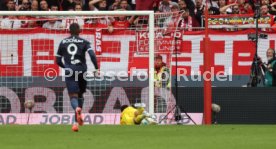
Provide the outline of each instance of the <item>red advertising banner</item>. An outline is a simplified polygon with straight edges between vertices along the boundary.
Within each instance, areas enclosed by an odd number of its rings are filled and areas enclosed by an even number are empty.
[[[27,31],[21,30],[16,31],[0,30],[0,70],[1,68],[0,76],[43,76],[44,71],[48,68],[52,68],[61,74],[61,70],[55,63],[55,57],[58,46],[61,40],[68,36],[68,33],[60,31],[52,31],[41,29]],[[111,33],[96,31],[83,31],[81,36],[89,41],[96,52],[98,59],[99,66],[102,71],[124,71],[129,72],[135,69],[146,71],[148,70],[148,56],[146,55],[148,51],[148,37],[146,32],[137,32],[130,30],[124,30]],[[220,71],[224,72],[229,75],[248,75],[253,57],[255,53],[254,42],[248,40],[247,34],[253,32],[253,30],[245,30],[247,31],[229,32],[224,32],[214,31],[210,33],[210,37],[211,41],[209,47],[212,57],[212,67],[214,67],[215,72]],[[173,71],[175,66],[175,55],[171,53],[176,47],[178,50],[178,68],[184,68],[188,70],[186,75],[202,74],[203,68],[203,39],[204,35],[203,31],[190,31],[188,32],[178,33],[172,36],[159,33],[156,34],[155,47],[155,52],[165,55],[164,62],[172,65]],[[266,56],[265,52],[269,47],[274,48],[276,33],[268,33],[268,39],[261,39],[259,45],[258,54],[266,62]],[[93,70],[91,62],[88,62],[89,69]]]

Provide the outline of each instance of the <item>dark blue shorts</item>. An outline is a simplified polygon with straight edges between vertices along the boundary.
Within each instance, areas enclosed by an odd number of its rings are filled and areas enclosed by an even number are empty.
[[[84,73],[80,74],[79,74],[77,78],[79,79],[75,79],[75,76],[67,77],[65,79],[68,92],[69,93],[74,93],[83,94],[86,90],[87,85],[87,81],[84,79],[83,74]]]

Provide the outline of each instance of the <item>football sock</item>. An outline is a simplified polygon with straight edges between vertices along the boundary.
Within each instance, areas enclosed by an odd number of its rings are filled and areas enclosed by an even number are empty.
[[[71,100],[71,105],[74,110],[77,110],[75,109],[79,106],[78,99],[77,97],[72,97]]]
[[[71,100],[71,105],[75,112],[75,123],[77,120],[76,108],[77,108],[79,103],[78,102],[78,98],[76,97],[72,97]]]

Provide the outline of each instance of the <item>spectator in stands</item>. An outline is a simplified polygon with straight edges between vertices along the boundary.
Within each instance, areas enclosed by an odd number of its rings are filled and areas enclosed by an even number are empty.
[[[32,28],[39,27],[39,26],[36,21],[31,20],[29,19],[33,17],[27,16],[18,16],[18,18],[21,22],[21,28]]]
[[[174,5],[179,5],[177,3],[173,2],[170,0],[164,0],[162,1],[161,1],[159,5],[159,9],[157,9],[161,12],[171,12],[171,7]]]
[[[234,5],[232,8],[232,14],[240,14],[240,9],[239,5]]]
[[[178,20],[178,25],[179,29],[188,29],[190,32],[192,29],[192,27],[199,27],[199,24],[195,18],[196,17],[191,16],[189,13],[189,9],[187,8],[183,10],[183,13],[179,21]]]
[[[248,2],[246,2],[243,7],[243,13],[246,14],[254,14],[254,11],[252,5]]]
[[[238,0],[237,2],[239,6],[239,13],[242,14],[250,14],[254,13],[252,8],[250,4],[248,4],[250,3],[245,1],[245,0]]]
[[[172,13],[174,14],[169,15],[164,22],[164,27],[166,27],[167,32],[172,32],[177,26],[179,19],[180,19],[179,8],[178,4],[174,4],[176,3],[172,4],[171,8],[170,8]]]
[[[267,5],[262,5],[260,9],[260,15],[263,16],[270,16],[271,15],[270,12],[275,13],[274,11],[269,11],[269,6]],[[272,29],[270,28],[261,28],[261,31],[272,31]],[[276,19],[273,15],[273,22],[275,22],[276,20],[274,19]]]
[[[132,10],[131,6],[129,5],[127,0],[121,0],[120,3],[120,4],[119,8],[125,10]]]
[[[75,11],[82,11],[82,7],[81,4],[76,4],[75,7]]]
[[[101,29],[112,28],[112,31],[109,32],[112,32],[113,31],[113,27],[112,27],[110,19],[107,17],[95,17],[97,18],[92,18],[88,20],[84,26],[84,28],[96,28],[100,29],[99,28]]]
[[[178,5],[179,5],[180,11],[186,9],[187,7],[186,2],[183,0],[179,0]]]
[[[38,23],[37,21],[28,20],[28,22],[23,26],[20,27],[22,28],[32,28],[41,27]]]
[[[108,10],[108,9],[107,5],[106,0],[101,0],[98,4],[98,9],[104,11],[104,10]]]
[[[76,3],[72,0],[62,0],[61,3],[61,7],[62,5],[61,10],[62,10],[66,11],[69,10],[70,7],[70,9],[74,8]]]
[[[204,13],[205,7],[202,2],[202,0],[195,0],[195,5],[193,13],[194,13],[195,19],[196,17],[197,23],[198,21],[201,27],[203,24],[201,24],[201,18]],[[189,4],[188,6],[190,6]],[[191,14],[191,11],[190,12]]]
[[[51,8],[50,10],[53,11],[59,11],[59,9],[57,5],[51,5],[50,9]]]
[[[262,5],[260,9],[262,10],[260,10],[261,16],[267,15],[270,15],[268,5]]]
[[[5,18],[1,21],[1,28],[4,29],[17,29],[21,28],[21,21],[17,19],[17,16],[9,16]]]
[[[111,4],[108,8],[108,10],[115,10],[119,9],[120,0],[115,0],[113,4],[112,2],[112,6]]]
[[[107,5],[106,0],[91,0],[91,2],[90,0],[91,4],[93,4],[97,9],[102,11],[107,10],[108,10],[108,9]]]
[[[43,11],[49,11],[49,9],[48,4],[46,0],[41,0],[40,3],[40,10]]]
[[[9,11],[15,11],[15,4],[14,0],[8,0],[6,3],[6,10]]]
[[[63,26],[61,26],[61,22],[57,20],[56,21],[53,17],[53,19],[49,18],[52,20],[50,20],[45,23],[44,23],[42,27],[46,29],[59,29]]]
[[[232,8],[232,7],[237,6],[239,5],[236,3],[232,3],[227,5],[226,5],[222,7],[220,7],[220,13],[223,14],[232,14],[233,9]]]
[[[111,20],[112,26],[115,28],[125,28],[123,29],[129,28],[134,21],[134,18],[136,17],[132,16],[129,18],[126,17],[128,16],[118,16],[120,17],[116,17],[115,20]],[[119,9],[119,11],[127,11],[124,9]]]
[[[175,32],[176,29],[184,30],[192,30],[192,27],[198,27],[199,25],[196,20],[195,17],[190,15],[188,7],[184,9],[180,12],[179,13],[180,9],[178,5],[172,5],[171,10],[171,11],[173,14],[168,17],[167,18],[164,22],[164,26],[165,28],[162,33],[167,35],[172,33]],[[159,20],[162,21],[162,20],[163,19]],[[161,23],[162,25],[162,22]]]
[[[232,12],[232,11],[231,7],[235,5],[237,5],[237,3],[233,2],[231,2],[228,6],[227,4],[227,0],[219,0],[218,3],[220,14],[231,14]]]
[[[37,0],[33,0],[31,3],[31,11],[38,11],[38,1]]]
[[[88,10],[91,11],[97,11],[99,10],[95,7],[93,2],[91,1],[89,2],[89,6]]]
[[[19,10],[22,11],[27,11],[31,10],[31,6],[30,8],[31,2],[30,4],[29,0],[22,0],[22,4],[19,6]]]

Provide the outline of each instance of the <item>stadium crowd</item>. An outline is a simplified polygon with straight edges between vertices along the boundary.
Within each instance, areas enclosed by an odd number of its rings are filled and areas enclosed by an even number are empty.
[[[133,10],[153,10],[157,13],[183,12],[182,19],[176,23],[170,18],[167,19],[168,22],[174,22],[179,27],[198,27],[203,26],[202,21],[202,17],[204,14],[205,4],[205,0],[1,0],[0,5],[0,10],[13,11],[86,11],[111,11],[118,10],[122,11]],[[255,4],[255,0],[210,0],[208,5],[209,9],[209,14],[214,15],[239,14],[254,14]],[[1,28],[19,28],[40,26],[46,28],[68,28],[68,22],[53,20],[39,24],[33,21],[23,22],[19,20],[25,20],[24,16],[17,17],[11,16],[7,16],[1,19]],[[123,17],[116,20],[110,19],[106,19],[104,24],[102,21],[100,27],[106,27],[111,24],[116,27],[127,27],[134,23],[136,18],[129,18]],[[262,15],[276,15],[276,3],[271,0],[261,0],[260,11]],[[91,27],[91,20],[78,20],[77,22],[82,26]],[[18,18],[18,21],[15,20]]]

